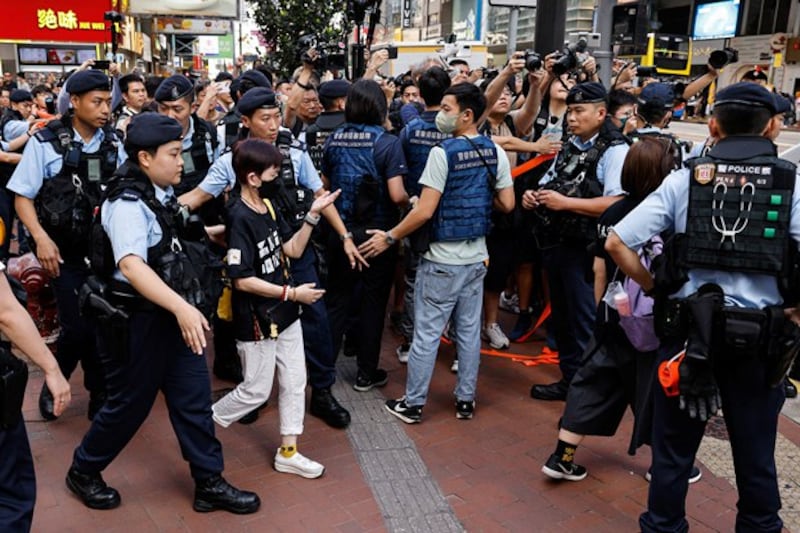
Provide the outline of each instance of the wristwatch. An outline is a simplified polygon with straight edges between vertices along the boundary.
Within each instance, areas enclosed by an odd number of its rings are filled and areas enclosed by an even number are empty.
[[[385,235],[385,242],[390,246],[394,245],[397,241],[396,240],[391,234],[390,232],[386,232]]]
[[[354,238],[352,232],[348,231],[344,234],[340,235],[341,242],[342,241],[343,241]]]

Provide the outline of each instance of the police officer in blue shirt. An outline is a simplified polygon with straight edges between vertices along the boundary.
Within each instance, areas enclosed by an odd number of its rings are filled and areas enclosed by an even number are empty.
[[[69,377],[80,361],[84,371],[84,384],[90,392],[89,419],[94,415],[104,400],[105,386],[96,348],[94,323],[79,315],[76,293],[88,275],[85,259],[87,254],[91,219],[99,200],[99,185],[113,174],[122,155],[117,152],[122,149],[108,123],[110,116],[110,78],[96,69],[74,73],[70,80],[72,110],[58,121],[50,121],[27,144],[22,158],[6,188],[16,194],[15,207],[20,220],[30,232],[38,259],[52,278],[58,307],[60,331],[57,347],[57,359],[64,375]],[[52,395],[45,385],[40,395],[39,406],[42,416],[48,420],[54,419]]]
[[[682,165],[690,156],[693,147],[692,143],[682,141],[672,134],[666,129],[671,121],[676,98],[679,96],[675,94],[676,88],[674,84],[662,83],[658,82],[649,84],[643,88],[637,99],[634,116],[631,120],[635,121],[637,127],[629,136],[633,142],[644,136],[653,136],[665,138],[671,142],[678,165]]]
[[[275,93],[270,89],[260,87],[249,90],[236,105],[242,117],[242,122],[250,137],[263,139],[278,146],[284,154],[277,190],[268,194],[287,222],[296,231],[302,224],[314,198],[326,192],[303,143],[292,138],[290,131],[280,127],[281,115]],[[350,423],[350,414],[337,402],[330,389],[336,378],[335,363],[337,353],[332,346],[327,311],[321,300],[305,307],[301,317],[306,357],[312,391],[310,413],[321,418],[332,427],[343,428]],[[180,202],[194,210],[210,199],[222,196],[225,191],[233,190],[236,180],[232,164],[232,152],[227,152],[212,166],[203,182],[194,190],[180,197]],[[351,268],[364,263],[335,208],[330,206],[322,212],[334,232],[343,237],[342,244]],[[320,283],[316,267],[316,255],[312,247],[307,247],[300,258],[291,262],[291,274],[295,283]]]
[[[125,447],[147,417],[159,391],[163,391],[173,427],[196,484],[193,508],[200,513],[221,509],[240,514],[254,513],[261,503],[257,495],[234,488],[221,477],[223,462],[221,446],[215,436],[212,418],[210,382],[203,352],[208,322],[197,306],[216,305],[204,294],[184,291],[185,277],[193,273],[203,278],[201,269],[194,270],[175,221],[173,186],[180,182],[183,163],[181,141],[183,128],[173,119],[151,112],[133,117],[127,130],[125,145],[129,158],[110,181],[101,210],[102,225],[108,237],[116,268],[111,279],[107,279],[110,290],[109,301],[127,315],[127,334],[103,336],[111,354],[106,363],[110,395],[75,452],[66,480],[67,486],[91,509],[112,509],[120,504],[120,494],[104,483],[101,473]]]
[[[657,307],[656,321],[661,340],[658,358],[678,381],[668,380],[655,390],[652,477],[647,511],[639,517],[642,531],[686,531],[685,506],[689,474],[708,418],[722,407],[731,442],[739,495],[736,531],[780,532],[782,525],[774,456],[778,417],[784,401],[783,379],[790,360],[786,348],[796,344],[800,315],[790,274],[794,271],[793,253],[800,241],[800,182],[795,165],[778,158],[773,142],[775,102],[769,91],[755,84],[737,83],[718,92],[708,130],[718,141],[706,157],[695,159],[666,178],[661,186],[612,229],[605,247],[622,270],[648,291],[655,290]],[[665,248],[664,259],[654,278],[641,264],[635,250],[654,235],[667,231],[675,234]]]
[[[522,202],[524,209],[535,209],[536,221],[534,233],[540,247],[550,289],[551,319],[559,352],[559,364],[563,379],[550,385],[534,385],[530,391],[533,398],[545,400],[565,400],[569,383],[579,367],[581,357],[592,334],[596,309],[592,285],[589,279],[592,258],[586,247],[595,238],[597,217],[622,196],[621,170],[628,147],[625,139],[607,115],[607,92],[600,83],[589,82],[576,85],[569,91],[566,102],[568,107],[566,118],[572,137],[557,157],[552,167],[539,183],[540,189],[524,191]]]
[[[308,152],[317,170],[321,169],[324,145],[327,138],[332,132],[345,123],[344,111],[347,93],[351,84],[347,80],[336,79],[325,82],[320,85],[318,93],[320,102],[324,110],[317,118],[315,122],[306,129],[305,141],[307,144]]]
[[[0,117],[0,149],[9,155],[3,154],[4,161],[0,161],[0,216],[5,224],[6,228],[12,228],[14,216],[14,195],[5,188],[15,169],[25,145],[32,136],[35,130],[31,111],[33,102],[31,94],[27,91],[18,89],[13,91],[10,99],[11,107],[5,109]],[[0,255],[4,258],[8,257],[10,239],[6,238],[4,242],[0,244]],[[9,157],[12,153],[14,157]]]

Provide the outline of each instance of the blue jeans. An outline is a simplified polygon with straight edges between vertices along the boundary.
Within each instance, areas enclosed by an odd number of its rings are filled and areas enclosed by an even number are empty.
[[[440,342],[440,337],[448,320],[452,319],[455,331],[455,342],[458,347],[459,366],[455,395],[458,400],[467,401],[474,400],[480,360],[480,332],[483,289],[483,281],[487,270],[483,262],[463,266],[442,264],[422,259],[418,267],[414,295],[414,336],[409,354],[406,390],[406,403],[410,406],[421,406],[425,404]]]

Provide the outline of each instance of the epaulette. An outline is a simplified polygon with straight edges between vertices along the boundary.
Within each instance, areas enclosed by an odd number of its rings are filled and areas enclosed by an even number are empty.
[[[48,128],[40,128],[34,135],[35,138],[41,142],[45,143],[52,142],[57,140],[57,136],[55,132]]]
[[[297,149],[297,150],[306,151],[307,149],[307,145],[305,142],[301,141],[298,139],[293,139],[290,145],[290,148]]]

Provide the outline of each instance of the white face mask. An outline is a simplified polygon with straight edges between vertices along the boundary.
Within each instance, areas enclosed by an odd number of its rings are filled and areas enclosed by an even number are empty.
[[[435,119],[435,123],[437,128],[440,132],[448,134],[452,134],[455,130],[457,126],[457,121],[461,113],[454,115],[450,115],[446,113],[441,109],[437,114]]]

